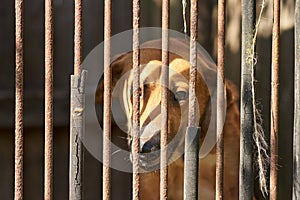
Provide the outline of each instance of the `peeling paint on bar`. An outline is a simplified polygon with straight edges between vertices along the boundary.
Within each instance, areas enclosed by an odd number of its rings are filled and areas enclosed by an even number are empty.
[[[82,55],[82,0],[75,0],[74,3],[75,5],[74,20],[74,75],[71,75],[71,80],[70,121],[70,143],[69,184],[69,199],[79,200],[83,199],[83,178],[84,154],[81,139],[84,134],[84,98],[85,92],[84,92],[86,76],[87,71],[82,71],[81,67]]]
[[[83,171],[84,161],[83,148],[82,144],[81,139],[84,134],[85,127],[84,123],[85,119],[85,113],[84,109],[85,101],[85,86],[87,71],[83,69],[81,76],[75,75],[71,75],[71,107],[70,114],[71,112],[70,119],[70,152],[69,175],[69,200],[79,200],[83,199]]]

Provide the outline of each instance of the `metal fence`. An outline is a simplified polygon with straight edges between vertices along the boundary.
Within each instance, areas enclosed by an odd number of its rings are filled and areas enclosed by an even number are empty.
[[[242,49],[241,80],[241,127],[240,150],[240,176],[239,199],[253,199],[253,159],[253,134],[257,128],[257,120],[255,106],[255,93],[253,87],[255,58],[254,54],[257,34],[256,4],[255,0],[242,1]],[[85,72],[81,68],[82,57],[81,53],[82,33],[82,9],[81,0],[75,0],[74,55],[74,75],[72,76],[71,93],[70,158],[70,166],[69,199],[82,199],[83,169],[84,156],[82,150],[82,145],[79,139],[80,134],[84,131],[84,88]],[[53,0],[45,0],[45,128],[44,199],[53,199],[53,91]],[[23,0],[15,0],[16,68],[15,85],[15,199],[23,199],[23,73],[24,62],[23,57],[23,31],[24,27],[23,18]],[[265,184],[269,183],[270,199],[277,199],[278,125],[279,79],[279,63],[280,11],[280,0],[274,0],[272,51],[271,109],[270,114],[271,118],[270,151],[271,158],[270,163],[270,180],[262,180],[263,176],[259,179]],[[139,54],[140,0],[132,0],[133,20],[133,67],[134,71],[133,96],[133,166],[132,199],[139,199],[139,182],[138,163],[140,118],[139,97],[138,89],[140,84]],[[295,33],[294,108],[294,150],[293,159],[294,163],[293,180],[293,199],[300,199],[300,169],[299,165],[300,147],[300,59],[300,45],[299,19],[300,0],[296,0]],[[196,70],[197,63],[196,54],[196,44],[198,32],[198,1],[190,0],[190,59],[189,126],[185,139],[189,140],[189,134],[199,134],[198,128],[194,118]],[[184,195],[184,199],[198,199],[198,180],[197,176],[198,168],[198,156],[199,140],[186,150]],[[225,14],[226,0],[218,0],[218,72],[222,78],[218,80],[218,87],[224,79],[225,51]],[[111,138],[111,80],[112,74],[110,70],[105,70],[104,79],[105,86],[104,93],[104,134],[105,138]],[[217,136],[216,189],[216,199],[223,199],[224,137],[222,132]],[[110,43],[112,18],[111,7],[111,0],[105,0],[104,19],[104,38],[105,42],[104,61],[104,66],[108,66],[111,58],[111,52]],[[163,66],[167,66],[169,62],[168,53],[169,4],[169,0],[162,0],[162,60]],[[103,161],[103,199],[111,199],[111,172],[108,166],[110,162],[110,144],[105,142],[103,146],[104,150]],[[161,111],[163,115],[161,131],[161,149],[167,145],[168,113],[167,87],[163,86],[162,91],[162,98]],[[161,151],[160,188],[160,199],[167,199],[168,181],[167,183],[168,170],[165,166],[167,156],[166,151]],[[168,85],[168,68],[162,68],[162,85]],[[224,114],[220,108],[217,117],[221,119]],[[258,20],[262,16],[258,15]]]

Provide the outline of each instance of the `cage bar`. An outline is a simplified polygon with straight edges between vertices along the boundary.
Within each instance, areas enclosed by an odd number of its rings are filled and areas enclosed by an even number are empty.
[[[188,127],[186,132],[185,141],[184,171],[184,200],[193,200],[198,199],[198,176],[199,154],[199,136],[200,132],[196,120],[196,88],[197,66],[197,38],[198,30],[197,32],[198,14],[198,4],[197,0],[191,0],[190,3],[191,8],[190,9],[190,66],[189,89],[189,100]]]
[[[162,72],[161,81],[162,88],[161,99],[161,112],[162,116],[161,139],[161,144],[160,177],[160,199],[163,200],[167,199],[168,191],[167,193],[168,177],[168,169],[167,146],[168,118],[168,105],[169,73],[169,55],[168,51],[169,47],[169,36],[168,32],[169,26],[169,0],[162,0],[162,69],[161,74]]]
[[[271,129],[270,135],[271,139],[270,146],[271,153],[270,174],[270,200],[277,200],[277,174],[278,152],[278,115],[279,93],[279,48],[280,26],[280,0],[273,0],[273,19],[272,42],[272,58],[271,81],[271,116],[270,114],[271,119],[270,126],[271,124],[270,131]]]
[[[70,104],[71,102],[70,119],[70,152],[69,185],[69,199],[79,200],[83,199],[83,164],[84,160],[83,149],[81,139],[83,135],[84,127],[84,84],[86,76],[86,72],[82,72],[81,65],[82,56],[81,52],[82,46],[82,0],[75,0],[74,33],[74,75],[71,75],[71,97]]]
[[[15,56],[16,54],[15,61],[16,64],[15,69],[15,170],[14,195],[14,199],[19,200],[23,200],[23,148],[24,150],[23,143],[23,85],[23,72],[24,68],[23,47],[24,43],[23,42],[23,0],[15,0],[15,40],[16,44],[15,48]]]
[[[190,71],[189,92],[189,110],[188,125],[191,126],[195,126],[199,124],[196,121],[196,86],[197,66],[197,39],[198,29],[197,31],[198,25],[198,2],[195,0],[191,0],[190,2],[191,6],[190,11]]]
[[[218,66],[217,85],[217,130],[222,130],[221,132],[217,131],[216,155],[216,200],[222,200],[224,195],[223,191],[224,183],[223,185],[224,162],[224,139],[223,126],[224,110],[222,109],[224,106],[224,76],[225,54],[225,19],[226,13],[225,15],[226,0],[219,0],[218,3],[218,37],[217,64]]]
[[[111,159],[110,154],[111,156],[111,148],[110,144],[111,136],[111,81],[112,77],[110,65],[111,55],[111,45],[110,41],[111,33],[111,0],[105,0],[104,5],[104,97],[103,132],[103,200],[107,200],[111,199],[111,172],[110,167]]]
[[[251,89],[252,87],[252,77],[254,60],[253,56],[253,51],[254,46],[253,42],[255,26],[255,20],[256,10],[255,12],[256,0],[242,0],[242,47],[241,70],[241,123],[240,146],[240,158],[239,181],[239,200],[252,200],[253,194],[253,137],[252,137],[254,129],[253,106],[252,104],[253,96]]]
[[[293,185],[293,200],[296,200],[300,198],[300,0],[296,0],[296,6],[295,4],[296,9],[295,16],[295,59],[294,80],[294,130],[293,151]]]
[[[87,70],[83,70],[81,76],[75,75],[71,75],[71,99],[70,122],[70,163],[69,174],[70,178],[69,189],[69,200],[79,200],[83,199],[83,161],[84,163],[83,147],[81,141],[85,128],[84,124],[85,114],[84,110],[85,100],[85,86]]]
[[[198,176],[199,154],[199,142],[201,129],[202,128],[193,126],[189,126],[186,131],[185,142],[184,166],[184,200],[197,200],[198,198]]]
[[[53,4],[52,0],[45,0],[45,144],[44,148],[45,154],[45,172],[44,177],[45,175],[44,184],[44,199],[49,200],[53,199]]]
[[[81,74],[81,70],[82,52],[81,53],[82,45],[82,0],[75,0],[74,3],[75,3],[74,28],[74,75],[76,75],[80,76]]]
[[[139,200],[139,185],[140,181],[139,172],[139,152],[140,146],[139,142],[140,122],[140,99],[139,95],[140,91],[139,92],[140,84],[140,57],[139,52],[140,43],[139,38],[140,16],[140,0],[133,0],[133,47],[133,56],[132,60],[133,64],[133,72],[134,76],[133,83],[133,122],[132,137],[133,171],[133,187],[132,196],[133,200]]]

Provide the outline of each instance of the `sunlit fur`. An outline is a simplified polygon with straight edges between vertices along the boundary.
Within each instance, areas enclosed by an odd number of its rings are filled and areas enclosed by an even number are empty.
[[[146,127],[140,138],[141,146],[155,133],[151,131],[155,126],[158,130],[161,126],[160,119],[160,111],[155,114],[154,108],[160,107],[161,99],[161,87],[158,83],[160,82],[161,66],[161,51],[154,49],[145,49],[140,51],[141,74],[140,78],[142,91],[140,109],[141,113],[140,120],[141,127]],[[235,86],[226,80],[227,108],[224,130],[225,143],[224,146],[225,150],[224,187],[224,200],[238,199],[239,144],[239,111],[236,101],[238,97]],[[170,77],[169,82],[170,94],[169,96],[168,141],[171,141],[177,132],[184,132],[188,123],[188,99],[178,102],[174,101],[174,92],[179,88],[188,91],[189,69],[189,62],[174,54],[170,53],[169,57],[170,67]],[[127,73],[126,79],[120,84],[122,87],[117,89],[121,95],[119,96],[129,123],[127,125],[130,130],[130,122],[132,118],[132,106],[130,90],[133,79],[132,73],[129,72],[132,67],[132,52],[121,56],[112,64],[113,76],[113,86],[116,86],[120,78]],[[216,166],[215,147],[205,158],[200,159],[199,174],[199,199],[208,200],[215,199],[215,164]],[[207,130],[210,119],[210,94],[207,87],[199,73],[197,74],[196,93],[199,106],[197,118],[202,129],[200,142],[202,142]],[[168,199],[183,199],[183,158],[182,156],[168,166]],[[140,196],[142,200],[155,200],[159,199],[159,170],[153,172],[141,174],[140,185]],[[96,97],[97,103],[102,104],[103,86],[103,82],[100,82]],[[208,72],[207,76],[212,75]],[[146,130],[151,125],[152,127]]]

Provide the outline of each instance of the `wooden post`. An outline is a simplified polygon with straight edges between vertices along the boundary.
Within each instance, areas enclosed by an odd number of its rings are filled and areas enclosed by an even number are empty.
[[[293,167],[294,165],[293,174],[293,200],[295,200],[300,199],[300,0],[296,0],[296,9],[295,30],[295,61],[294,82],[294,131],[293,158],[294,162]]]
[[[253,103],[252,84],[253,64],[254,60],[253,55],[253,41],[255,29],[255,19],[256,11],[255,13],[256,0],[242,0],[242,43],[241,76],[241,123],[240,146],[240,154],[239,189],[239,200],[252,200],[253,196],[253,138],[254,124]]]
[[[84,160],[82,143],[81,140],[84,134],[85,126],[84,127],[85,117],[84,113],[85,97],[85,86],[87,71],[83,69],[81,76],[75,75],[71,75],[71,102],[70,125],[70,151],[69,186],[69,200],[79,200],[83,199],[83,194],[82,190],[83,182],[83,160]]]

